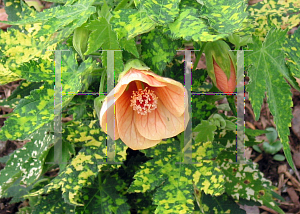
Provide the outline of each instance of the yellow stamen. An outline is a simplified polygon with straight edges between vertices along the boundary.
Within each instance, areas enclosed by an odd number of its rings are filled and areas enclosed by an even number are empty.
[[[136,110],[138,114],[145,115],[148,113],[149,113],[157,108],[158,98],[155,94],[153,90],[151,90],[146,87],[144,90],[143,90],[139,88],[138,91],[133,91],[133,94],[130,101],[131,102],[130,106],[134,108],[133,109],[135,112]]]

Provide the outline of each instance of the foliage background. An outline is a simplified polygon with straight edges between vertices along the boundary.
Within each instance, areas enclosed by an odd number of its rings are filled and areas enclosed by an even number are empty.
[[[262,174],[255,163],[235,165],[235,128],[236,118],[230,113],[230,106],[224,109],[214,102],[223,99],[225,95],[207,96],[193,96],[193,161],[198,163],[193,165],[177,164],[182,161],[183,134],[164,141],[155,147],[138,152],[130,150],[120,141],[116,141],[116,161],[124,163],[120,165],[106,165],[106,137],[100,128],[97,114],[94,109],[95,95],[75,95],[79,92],[99,92],[100,80],[107,68],[107,54],[103,50],[124,50],[115,52],[115,77],[122,72],[124,64],[130,59],[140,58],[156,73],[183,82],[184,58],[175,52],[179,49],[203,49],[205,43],[223,38],[235,50],[242,48],[252,50],[245,58],[247,76],[251,79],[246,88],[257,121],[259,117],[265,94],[288,162],[293,167],[288,138],[292,114],[292,101],[291,86],[299,90],[295,77],[300,78],[299,65],[299,29],[291,36],[286,32],[299,24],[299,3],[295,1],[263,1],[249,7],[245,1],[199,1],[181,0],[155,1],[151,0],[117,1],[56,0],[49,9],[42,10],[28,2],[5,1],[5,7],[11,27],[0,33],[0,85],[22,80],[16,90],[6,99],[1,101],[1,106],[13,108],[0,132],[0,141],[14,140],[27,142],[23,147],[0,159],[6,166],[0,172],[0,197],[13,197],[12,202],[18,202],[28,198],[29,206],[20,209],[19,213],[43,213],[47,211],[54,213],[233,213],[246,213],[238,205],[263,205],[283,214],[274,197],[284,200],[274,192],[275,188]],[[72,119],[64,121],[62,132],[63,147],[61,153],[62,159],[69,164],[45,164],[53,161],[54,153],[53,113],[54,107],[54,54],[54,50],[68,50],[62,54],[61,80],[63,96],[62,117]],[[217,89],[206,81],[207,71],[194,66],[193,75],[193,92],[213,92]],[[257,144],[252,137],[261,134],[247,130],[248,141],[247,146]],[[196,65],[202,53],[195,53]],[[49,171],[56,172],[55,176],[48,176]]]

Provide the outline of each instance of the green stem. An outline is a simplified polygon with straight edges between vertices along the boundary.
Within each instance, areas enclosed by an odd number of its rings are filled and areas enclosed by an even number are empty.
[[[203,43],[202,48],[201,46],[200,53],[199,51],[196,55],[195,53],[196,57],[196,59],[194,65],[194,67],[192,71],[193,73],[196,69],[198,64],[203,52],[204,52],[205,47],[207,43],[205,43],[207,42]]]
[[[106,72],[107,71],[103,70],[101,76],[100,84],[99,89],[99,97],[100,95],[103,91],[104,83]]]

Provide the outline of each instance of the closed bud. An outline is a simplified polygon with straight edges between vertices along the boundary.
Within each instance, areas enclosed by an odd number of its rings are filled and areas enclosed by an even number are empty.
[[[236,86],[236,69],[234,57],[227,43],[221,40],[219,40],[214,42],[208,43],[205,48],[206,63],[207,67],[208,73],[214,84],[219,90],[225,93],[234,93]]]
[[[223,70],[219,67],[217,63],[214,61],[213,63],[214,67],[214,71],[216,79],[216,85],[219,90],[225,93],[231,93],[235,91],[236,85],[236,75],[234,66],[232,62],[231,61],[230,71],[230,75],[229,80]]]

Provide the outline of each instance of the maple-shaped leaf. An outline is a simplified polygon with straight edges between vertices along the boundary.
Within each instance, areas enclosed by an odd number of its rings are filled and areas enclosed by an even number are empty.
[[[193,197],[194,185],[199,189],[204,191],[205,193],[218,196],[224,192],[223,186],[224,184],[223,175],[215,162],[209,159],[214,158],[223,149],[215,144],[210,142],[204,143],[195,143],[194,148],[193,159],[198,163],[192,164],[181,164],[183,154],[181,151],[179,142],[172,138],[153,147],[144,151],[148,157],[154,158],[141,166],[141,170],[136,173],[134,177],[134,181],[128,190],[130,192],[144,192],[155,189],[154,199],[154,204],[158,205],[156,209],[155,213],[192,213],[194,209]]]
[[[127,201],[126,197],[120,192],[127,186],[122,179],[116,174],[110,173],[111,172],[105,173],[100,173],[93,183],[93,184],[87,187],[82,190],[83,194],[82,200],[85,206],[76,206],[76,213],[91,213],[104,214],[108,213],[121,214],[130,214],[130,208],[126,201]]]
[[[111,26],[105,18],[101,17],[99,19],[91,21],[86,27],[87,29],[92,31],[92,32],[89,36],[88,48],[85,54],[86,55],[96,51],[97,50],[101,47],[105,50],[114,50],[119,49],[119,46],[116,33],[113,31]]]
[[[292,115],[292,111],[291,107],[293,106],[291,90],[290,87],[284,78],[287,71],[284,54],[282,50],[282,45],[285,39],[286,31],[276,30],[270,30],[264,42],[262,42],[256,37],[254,37],[254,43],[249,45],[249,50],[246,54],[245,62],[251,66],[248,71],[248,75],[250,78],[249,84],[247,86],[247,90],[249,93],[249,98],[252,105],[256,120],[258,120],[260,116],[260,111],[266,91],[268,105],[271,113],[273,116],[277,131],[283,145],[283,149],[286,157],[291,167],[293,167],[293,163],[290,151],[289,141],[288,137],[290,133],[289,128],[291,124]]]
[[[218,127],[214,124],[209,122],[210,121],[203,120],[202,119],[201,124],[199,124],[195,127],[194,132],[198,132],[196,139],[197,142],[213,141],[214,139],[214,133],[217,128]]]
[[[290,38],[285,41],[285,45],[283,47],[284,51],[285,51],[288,58],[287,63],[291,72],[292,75],[298,78],[300,78],[300,29],[298,28],[291,36]]]

